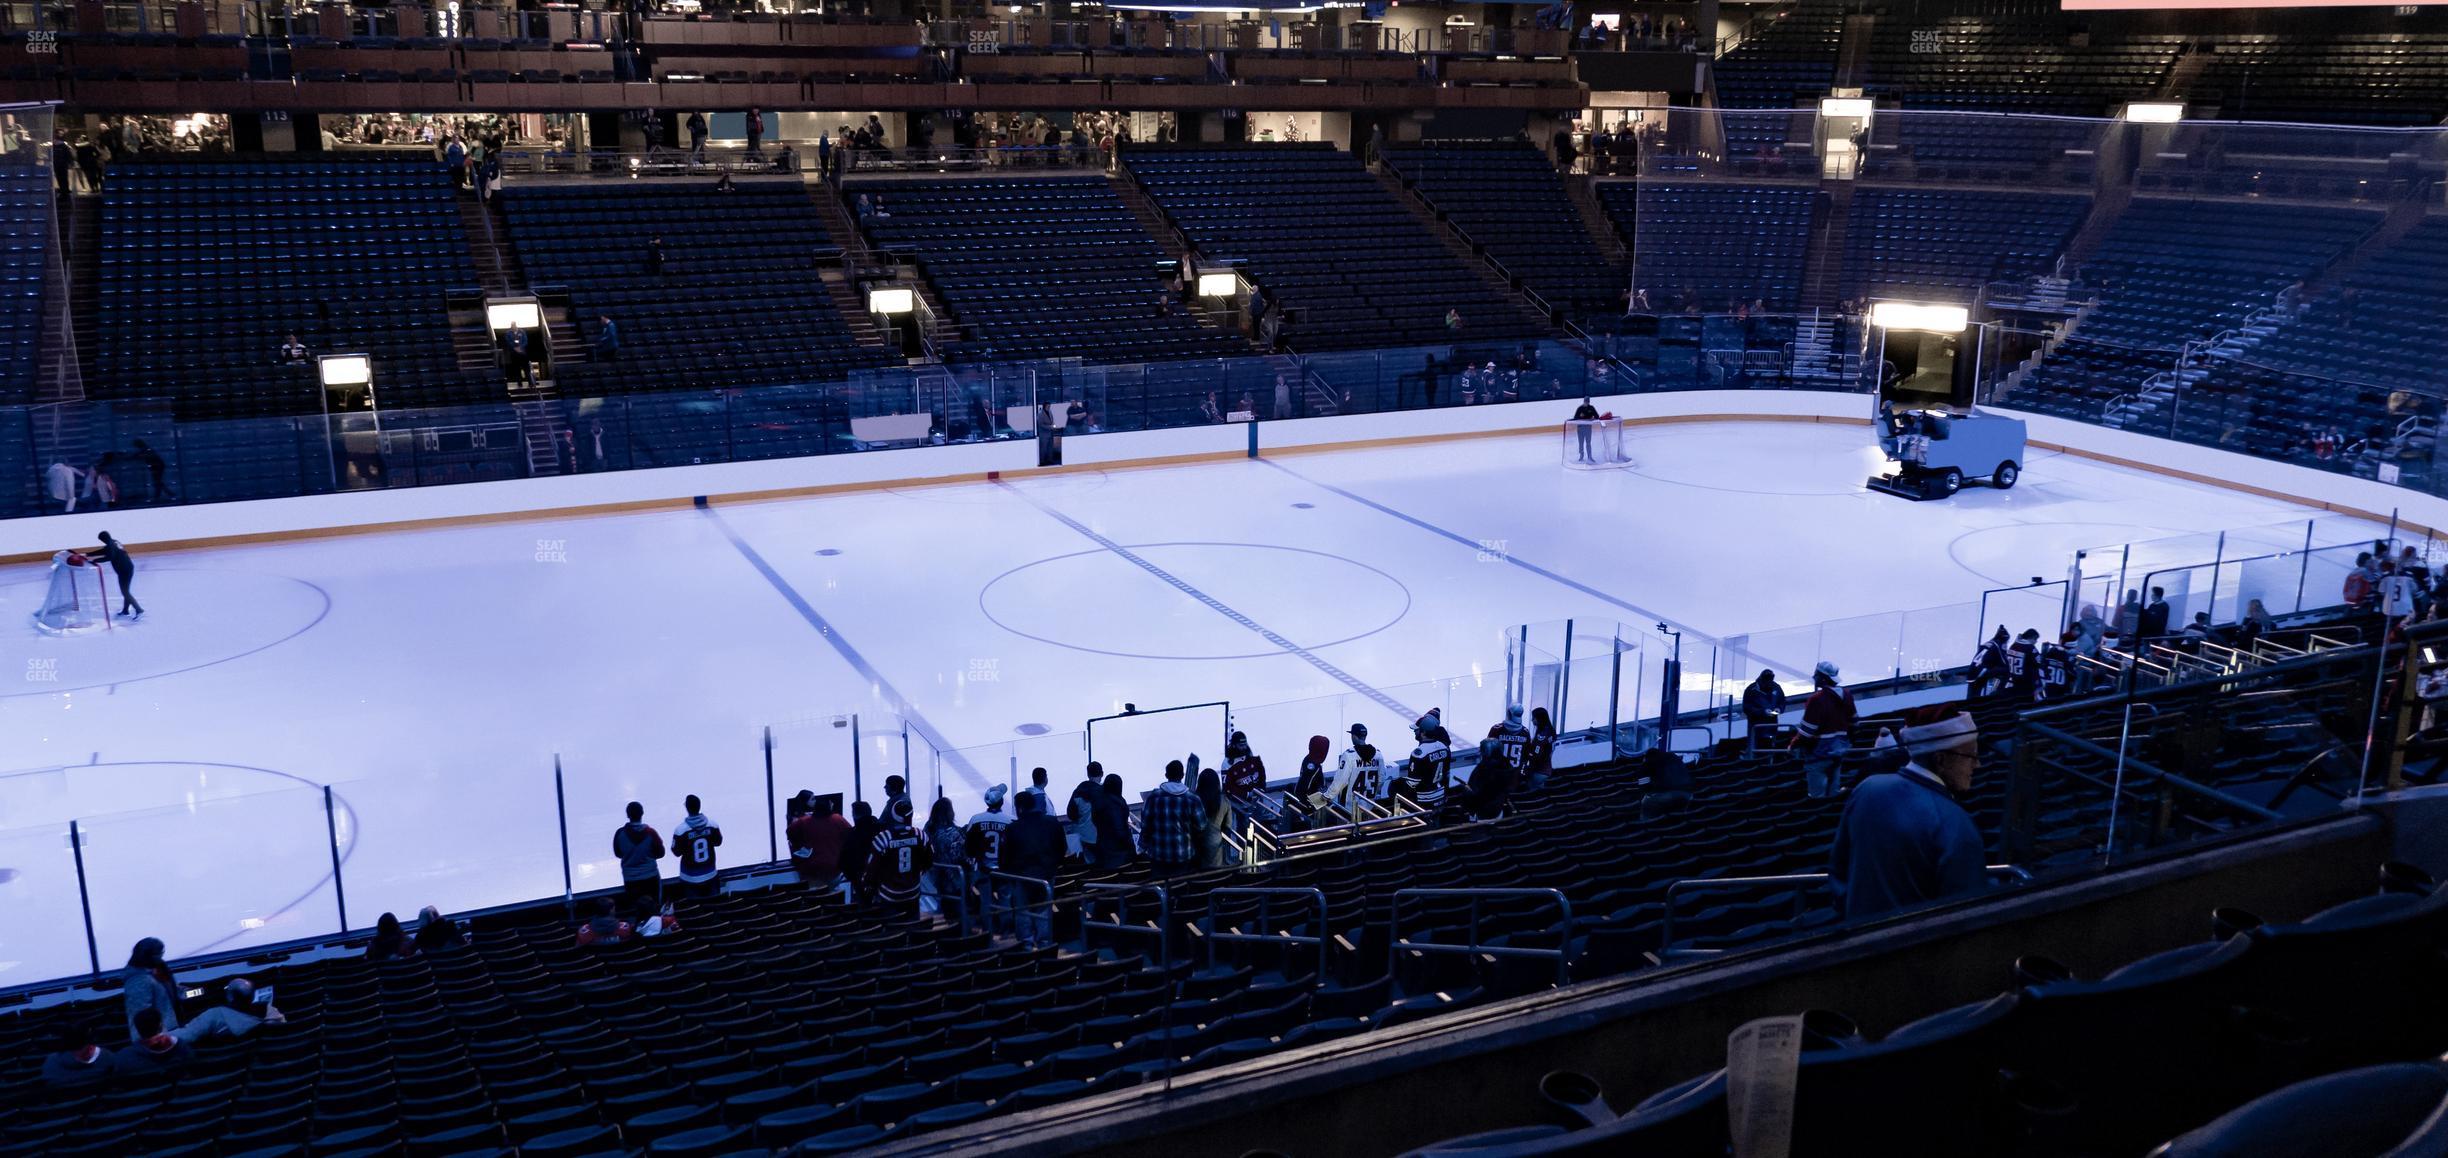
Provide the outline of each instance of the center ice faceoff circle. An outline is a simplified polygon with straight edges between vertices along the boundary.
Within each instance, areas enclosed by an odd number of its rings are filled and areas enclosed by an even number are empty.
[[[133,591],[147,613],[142,620],[115,619],[112,629],[68,637],[45,635],[30,621],[48,590],[47,570],[33,567],[11,573],[14,581],[0,586],[0,648],[23,656],[24,673],[0,673],[0,698],[73,692],[194,671],[239,659],[295,638],[321,621],[332,605],[326,593],[314,584],[287,576],[252,572],[143,566],[140,562]],[[116,611],[120,596],[114,584],[110,597]]]
[[[1109,550],[1092,549],[1036,560],[999,575],[980,590],[979,605],[987,619],[1015,635],[1071,650],[1129,658],[1211,660],[1249,659],[1283,654],[1284,650],[1227,612],[1239,613],[1298,647],[1315,650],[1365,638],[1399,623],[1411,608],[1411,593],[1394,575],[1344,556],[1298,547],[1242,542],[1172,542],[1124,545],[1137,562]]]

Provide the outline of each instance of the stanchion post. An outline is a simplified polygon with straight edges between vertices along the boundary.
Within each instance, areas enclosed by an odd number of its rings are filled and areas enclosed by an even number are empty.
[[[560,756],[556,753],[553,758],[553,768],[560,849],[560,860],[564,878],[564,895],[565,913],[570,920],[575,920],[574,893],[563,769]]]
[[[323,801],[326,813],[328,838],[332,870],[332,877],[339,923],[338,929],[343,935],[349,930],[341,865],[342,860],[337,841],[336,811],[333,790],[328,784],[323,789]]]
[[[69,837],[77,878],[80,904],[93,976],[99,978],[102,974],[91,907],[87,876],[82,849],[83,844],[80,824],[71,819]]]

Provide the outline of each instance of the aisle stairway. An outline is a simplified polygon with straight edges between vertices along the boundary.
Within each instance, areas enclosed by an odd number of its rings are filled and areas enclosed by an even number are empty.
[[[1525,315],[1544,318],[1544,313],[1527,296],[1515,288],[1482,251],[1468,243],[1388,166],[1380,165],[1369,170],[1377,181],[1420,225],[1469,270],[1478,275],[1490,290],[1511,302]]]
[[[1631,251],[1613,225],[1600,201],[1596,190],[1597,178],[1585,175],[1567,175],[1562,182],[1585,228],[1602,256],[1610,263],[1620,268],[1630,269],[1632,257]]]
[[[818,182],[807,185],[807,193],[828,234],[841,249],[841,260],[835,265],[819,269],[819,275],[827,295],[844,321],[846,328],[860,345],[882,347],[889,344],[887,336],[867,309],[857,286],[858,274],[874,265],[875,259],[863,235],[829,184]]]
[[[1813,310],[1796,320],[1793,355],[1791,360],[1792,376],[1797,382],[1854,383],[1860,380],[1863,362],[1860,352],[1848,344],[1840,347],[1839,343],[1842,333],[1833,315],[1817,310]]]
[[[491,296],[508,296],[524,291],[524,280],[519,275],[519,266],[512,253],[506,227],[485,204],[472,197],[464,196],[458,200],[458,211],[466,233],[479,280],[479,287]]]
[[[563,474],[562,436],[570,429],[564,418],[558,394],[551,384],[547,383],[535,389],[512,389],[513,405],[518,415],[530,476],[537,477]]]
[[[1819,186],[1826,197],[1821,204],[1822,217],[1816,225],[1803,280],[1800,301],[1804,307],[1823,309],[1835,307],[1839,303],[1856,183],[1852,181],[1829,181]]]

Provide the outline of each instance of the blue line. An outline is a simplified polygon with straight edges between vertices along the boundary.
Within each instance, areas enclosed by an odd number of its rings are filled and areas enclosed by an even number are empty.
[[[972,764],[946,741],[897,689],[730,525],[713,506],[701,497],[695,501],[698,509],[709,517],[735,548],[832,647],[857,673],[870,682],[891,707],[934,748],[935,752],[974,789],[984,791],[989,785]]]
[[[1648,623],[1663,622],[1703,642],[1722,644],[1722,640],[1691,628],[1675,620],[1513,555],[1508,551],[1496,551],[1496,556],[1505,562],[1586,595],[1633,613]],[[1304,475],[1272,459],[1260,458],[1260,462],[1302,481],[1482,553],[1489,551],[1486,543],[1460,534],[1370,499],[1354,492]]]
[[[995,484],[1108,551],[1143,570],[1195,600],[1263,638],[1284,652],[1304,661],[1406,721],[1417,720],[1421,714],[1291,640],[1270,629],[1085,524],[1041,502],[999,478]]]

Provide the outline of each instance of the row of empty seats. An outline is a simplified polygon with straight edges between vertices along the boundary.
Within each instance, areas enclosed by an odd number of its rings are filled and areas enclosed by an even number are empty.
[[[2152,98],[2178,56],[2184,38],[2172,35],[2110,36],[2058,16],[1952,16],[1924,20],[1902,11],[1880,15],[1871,37],[1865,95],[1895,99],[1905,107],[2086,116],[2108,115],[2124,102]]]
[[[2378,214],[2354,209],[2233,200],[2138,198],[2118,217],[2078,276],[2099,301],[2015,394],[2015,404],[2094,422],[2108,419],[2110,403],[2130,403],[2141,412],[2158,408],[2151,398],[2130,399],[2152,375],[2174,370],[2186,346],[2232,330],[2277,304],[2279,294],[2337,261],[2379,223]],[[2118,420],[2149,428],[2138,411]]]
[[[586,339],[599,337],[598,317],[609,317],[619,329],[619,357],[556,368],[564,394],[829,382],[855,371],[899,360],[881,346],[862,345],[854,338],[820,281],[819,260],[834,245],[799,181],[750,181],[728,192],[694,181],[512,186],[503,198],[511,238],[530,285],[566,287]]]
[[[1646,181],[1602,184],[1601,201],[1615,227],[1634,251],[1634,280],[1657,308],[1725,309],[1758,301],[1772,310],[1791,310],[1799,304],[1813,226],[1822,215],[1825,196],[1816,186]]]
[[[2214,106],[2222,119],[2392,125],[2437,125],[2448,112],[2448,36],[2440,33],[2294,33],[2285,34],[2223,34],[2208,38],[2210,57],[2186,94],[2195,103]]]
[[[955,360],[970,361],[1082,357],[1110,363],[1251,355],[1247,341],[1196,321],[1182,308],[1159,308],[1170,293],[1158,273],[1163,254],[1103,175],[1023,180],[914,181],[858,184],[856,194],[885,207],[861,226],[878,248],[916,258],[961,335],[945,351]]]
[[[1156,148],[1125,151],[1124,162],[1168,219],[1186,235],[1204,261],[1242,260],[1242,271],[1291,319],[1284,341],[1293,349],[1305,351],[1535,337],[1543,328],[1442,244],[1349,154],[1324,144],[1282,144],[1221,148]]]
[[[53,255],[54,230],[50,175],[43,169],[13,157],[0,159],[0,404],[32,401],[36,358],[46,295],[46,268]]]
[[[1836,1010],[1803,1012],[1801,1053],[1790,1092],[1792,1154],[2151,1154],[2180,1158],[2265,1154],[2438,1154],[2448,1130],[2435,1126],[2448,1084],[2435,1064],[2448,1043],[2441,1016],[2442,951],[2448,948],[2448,893],[2404,866],[2388,866],[2380,890],[2290,923],[2268,922],[2231,909],[2205,921],[2220,937],[2154,953],[2087,979],[2037,952],[1996,968],[2014,987],[1995,997],[1922,1017],[1875,1039]],[[1636,1154],[1675,1158],[1718,1158],[1729,1149],[1729,1070],[1720,1069],[1657,1091],[1607,1123],[1572,1132],[1561,1126],[1528,1126],[1452,1141],[1423,1152],[1502,1158],[1575,1154]],[[2223,1113],[2285,1086],[2354,1067],[2428,1062],[2431,1072],[2399,1076],[2351,1104],[2301,1085],[2250,1113]],[[1548,1092],[1591,1097],[1587,1083],[1549,1078]],[[2424,1139],[2405,1149],[2389,1148],[2409,1136]]]
[[[1525,141],[1486,144],[1445,142],[1390,147],[1383,152],[1388,163],[1465,238],[1487,250],[1506,270],[1553,306],[1574,317],[1620,308],[1626,273],[1601,258],[1549,157]]]
[[[366,353],[374,361],[377,391],[445,390],[465,381],[453,355],[445,294],[476,283],[473,262],[448,177],[424,158],[328,160],[289,156],[211,161],[141,160],[116,164],[103,196],[94,349],[89,352],[88,391],[110,398],[176,398],[187,417],[244,417],[315,413],[322,401],[313,367],[282,364],[281,346],[293,334],[314,353]]]
[[[1857,189],[1851,205],[1841,293],[1842,298],[1883,297],[1967,302],[1986,282],[2048,273],[2092,206],[2088,196],[1867,186]]]

